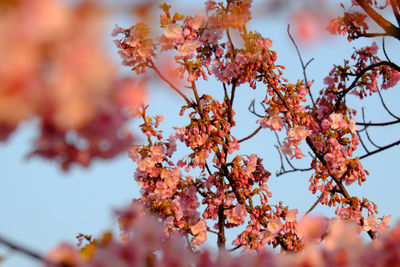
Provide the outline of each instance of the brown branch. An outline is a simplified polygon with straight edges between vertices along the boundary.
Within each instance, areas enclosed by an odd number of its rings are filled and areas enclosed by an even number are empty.
[[[255,131],[246,137],[239,140],[238,139],[238,143],[240,143],[249,139],[256,135],[262,128],[260,125]]]
[[[41,261],[49,266],[55,266],[53,267],[61,266],[50,261],[44,257],[37,253],[32,251],[32,250],[25,248],[1,236],[0,237],[0,243],[10,248],[11,249],[19,252],[34,259]]]
[[[195,96],[198,109],[199,115],[200,113],[201,118],[203,118],[203,112],[199,97],[197,90],[197,89],[196,85],[194,81],[192,81],[191,84],[191,88],[193,91]]]
[[[391,62],[386,61],[383,61],[373,64],[370,65],[360,71],[355,78],[350,86],[344,90],[340,92],[338,92],[339,96],[337,101],[337,105],[338,105],[343,97],[354,88],[355,88],[357,83],[362,77],[365,73],[377,67],[385,65],[390,67],[400,72],[400,67],[397,65]]]
[[[400,33],[399,28],[398,28],[390,22],[384,18],[371,7],[366,0],[356,0],[357,2],[366,13],[388,34],[398,39],[400,39]]]
[[[225,245],[226,241],[225,234],[225,220],[224,207],[224,203],[222,200],[222,202],[218,207],[218,235],[217,244],[219,248],[225,250]]]
[[[313,58],[310,60],[305,64],[304,63],[301,54],[297,45],[295,41],[290,32],[290,24],[289,25],[288,23],[287,32],[291,40],[295,47],[301,64],[303,71],[304,81],[308,90],[313,106],[315,107],[315,103],[309,86],[308,85],[308,81],[306,73],[306,69],[309,64],[310,63],[314,60]]]
[[[379,148],[379,149],[372,151],[358,158],[362,159],[370,156],[374,154],[378,153],[395,146],[400,144],[400,140],[399,140],[395,142]]]
[[[226,251],[228,252],[232,252],[242,247],[242,245],[238,245],[234,247]]]
[[[374,123],[370,122],[370,123],[357,122],[356,125],[363,126],[384,126],[391,125],[395,124],[400,123],[400,120],[396,120],[394,121],[378,123]]]
[[[385,102],[381,93],[379,89],[377,89],[377,91],[381,101],[381,103],[388,114],[392,116],[394,118],[400,120],[400,117],[393,114],[390,110],[385,103]]]
[[[386,33],[361,33],[356,36],[356,38],[364,37],[369,38],[379,37],[390,36],[389,34],[385,32]]]
[[[319,204],[322,199],[324,195],[322,192],[320,196],[315,203],[310,207],[304,215],[305,216],[306,216]]]
[[[151,62],[150,63],[149,67],[153,69],[161,79],[165,82],[176,92],[182,97],[183,97],[186,102],[189,106],[192,106],[194,104],[185,96],[187,95],[183,94],[181,90],[180,90],[174,85],[164,76],[161,73],[158,69],[154,64],[155,63]]]
[[[400,26],[400,18],[399,9],[400,7],[399,7],[397,2],[395,0],[390,0],[390,1],[392,8],[394,14],[397,22],[398,26]]]

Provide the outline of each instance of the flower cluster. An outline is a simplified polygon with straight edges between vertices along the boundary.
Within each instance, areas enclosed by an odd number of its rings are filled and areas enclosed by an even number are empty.
[[[300,221],[295,231],[299,234],[305,242],[301,252],[294,254],[281,255],[262,250],[258,254],[244,253],[236,256],[230,255],[225,251],[220,251],[217,256],[213,256],[209,251],[194,253],[190,250],[182,236],[176,235],[166,237],[163,231],[165,227],[155,218],[151,216],[145,216],[145,209],[135,204],[127,209],[118,212],[123,230],[130,233],[130,236],[119,241],[115,239],[111,233],[105,233],[100,239],[88,240],[88,242],[80,251],[68,244],[62,244],[48,253],[46,265],[50,267],[61,265],[73,267],[111,266],[153,266],[273,266],[279,262],[279,266],[323,266],[346,265],[379,266],[388,266],[398,263],[400,259],[398,253],[400,241],[400,227],[384,232],[380,237],[366,246],[359,235],[360,225],[337,219],[328,220],[327,218],[313,217],[306,217]],[[270,226],[269,231],[278,231],[281,225],[277,222]],[[289,209],[285,215],[289,218],[295,214]],[[323,240],[324,246],[317,246]],[[269,235],[261,233],[260,237]],[[366,225],[374,220],[371,218]]]
[[[192,236],[191,245],[195,249],[204,242],[208,233],[217,234],[219,246],[226,247],[225,229],[246,225],[246,229],[232,242],[237,247],[261,250],[267,243],[287,250],[300,251],[303,241],[297,231],[296,209],[290,209],[281,203],[274,205],[267,200],[272,196],[267,185],[270,174],[264,167],[261,159],[257,154],[239,155],[240,143],[251,138],[262,128],[277,131],[286,130],[286,135],[278,150],[286,156],[299,159],[304,157],[303,141],[308,145],[312,157],[311,167],[314,172],[311,176],[309,189],[314,194],[320,192],[318,203],[329,206],[337,206],[336,215],[343,219],[355,221],[373,236],[379,228],[374,222],[377,206],[366,198],[360,199],[349,194],[346,187],[356,182],[360,185],[365,181],[367,172],[353,155],[359,143],[354,117],[356,113],[345,104],[343,97],[348,93],[356,94],[361,98],[376,91],[377,77],[382,77],[382,87],[394,86],[399,79],[398,72],[382,62],[377,56],[378,47],[375,42],[370,46],[356,50],[352,56],[353,66],[346,60],[344,66],[336,65],[324,81],[326,87],[312,104],[307,100],[313,83],[300,80],[293,84],[283,77],[284,66],[276,65],[277,53],[271,49],[272,41],[258,33],[247,30],[246,24],[250,18],[251,1],[231,1],[224,2],[208,1],[206,5],[206,14],[187,16],[171,12],[171,6],[162,3],[160,21],[163,31],[156,44],[152,41],[147,27],[139,23],[129,29],[116,28],[115,33],[125,34],[125,38],[116,42],[124,61],[141,73],[146,67],[152,69],[177,92],[183,97],[186,103],[181,108],[180,116],[188,112],[189,124],[182,127],[177,127],[168,141],[163,141],[162,133],[157,130],[161,117],[147,118],[144,107],[141,114],[144,123],[141,127],[148,140],[148,145],[134,146],[131,151],[131,158],[138,163],[135,177],[142,189],[141,202],[153,213],[157,214],[167,223],[169,233],[182,232]],[[256,122],[260,124],[259,129],[248,137],[240,140],[231,133],[236,126],[234,104],[235,90],[244,83],[255,89],[257,85],[265,86],[266,95],[263,102],[265,113],[264,118]],[[185,78],[194,98],[182,91],[161,74],[153,60],[157,46],[163,51],[174,51],[180,77]],[[364,34],[368,27],[364,22],[365,16],[349,12],[342,20],[333,22],[336,28],[335,32],[349,32],[354,35]],[[205,80],[213,77],[222,83],[224,97],[221,101],[207,94],[199,94],[197,83],[200,76]],[[182,158],[173,161],[172,155],[176,145],[175,140],[182,142],[190,152]],[[231,38],[231,29],[240,31],[241,45],[236,45]],[[355,76],[354,82],[348,86],[349,77]],[[215,221],[211,228],[210,221]]]
[[[5,141],[21,122],[35,119],[39,121],[39,138],[35,141],[31,155],[37,155],[57,161],[66,171],[73,162],[87,167],[93,158],[107,159],[127,150],[134,139],[127,126],[128,117],[125,105],[130,105],[144,100],[143,88],[131,79],[121,79],[117,77],[116,68],[104,51],[101,32],[104,20],[104,13],[100,5],[86,1],[74,1],[77,3],[68,5],[60,1],[36,0],[38,1],[19,0],[0,2],[0,55],[1,59],[0,68],[0,140]],[[131,94],[132,103],[121,102],[120,95]]]

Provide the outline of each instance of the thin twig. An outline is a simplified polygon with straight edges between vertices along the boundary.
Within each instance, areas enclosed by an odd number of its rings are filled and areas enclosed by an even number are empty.
[[[161,73],[158,69],[154,64],[152,61],[150,64],[150,68],[152,68],[162,80],[168,84],[173,90],[177,92],[180,96],[184,98],[184,99],[188,105],[193,105],[193,103],[187,98],[185,94],[183,94],[181,90],[180,90],[174,85],[164,76]]]
[[[391,60],[390,60],[386,51],[385,40],[384,36],[382,39],[382,45],[384,54],[388,62],[391,62]]]
[[[370,137],[369,134],[367,127],[365,127],[365,131],[367,138],[371,144],[375,146],[377,148],[381,148],[381,147],[375,144]],[[362,109],[362,116],[364,123],[365,121],[365,112],[363,107]]]
[[[305,65],[304,63],[301,54],[297,45],[295,41],[290,32],[290,24],[288,24],[287,31],[288,34],[291,40],[295,47],[301,64],[303,71],[304,80],[307,88],[308,88],[309,93],[313,106],[315,106],[315,103],[309,86],[308,85],[308,81],[306,71],[307,66],[314,60],[314,58],[310,59]]]
[[[386,105],[384,101],[381,93],[379,89],[379,87],[377,90],[382,104],[384,108],[388,113],[388,114],[397,119],[400,120],[400,117],[397,116],[393,114],[390,110]]]
[[[27,248],[25,248],[1,236],[0,237],[0,244],[2,244],[8,247],[13,250],[17,251],[30,257],[37,260],[41,261],[49,266],[58,266],[60,265],[51,262],[47,259],[39,254]]]
[[[363,126],[384,126],[391,125],[395,124],[400,123],[400,119],[398,120],[388,122],[376,123],[369,122],[371,123],[357,122],[356,125]]]
[[[355,87],[357,83],[362,77],[365,73],[377,67],[385,65],[390,67],[400,72],[400,67],[397,65],[391,62],[387,61],[383,61],[373,64],[370,65],[360,71],[355,78],[350,86],[344,90],[340,92],[338,92],[339,96],[337,101],[337,105],[338,105],[343,97]]]
[[[319,198],[318,198],[316,202],[312,205],[304,215],[305,216],[306,216],[319,204],[322,199],[324,195],[322,192]]]
[[[246,137],[239,140],[238,139],[238,143],[240,143],[249,139],[250,139],[258,133],[262,128],[260,125],[255,131]]]
[[[369,153],[369,151],[363,141],[359,132],[358,130],[357,132],[356,132],[359,138],[359,140],[361,144],[367,153]]]
[[[395,142],[385,146],[379,148],[379,149],[372,151],[367,154],[360,157],[358,158],[362,159],[368,157],[372,155],[383,151],[392,147],[400,144],[400,140],[399,140]]]

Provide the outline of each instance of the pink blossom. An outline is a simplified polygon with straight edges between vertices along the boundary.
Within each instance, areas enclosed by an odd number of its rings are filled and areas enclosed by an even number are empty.
[[[283,153],[291,157],[293,156],[293,152],[294,152],[290,145],[287,141],[283,141],[283,145],[280,146],[279,149]]]
[[[223,33],[221,29],[205,28],[199,39],[201,42],[205,43],[214,44],[218,44],[218,41],[223,37]]]
[[[325,239],[325,246],[324,246],[327,251],[334,251],[338,249],[343,249],[348,250],[349,253],[358,253],[362,247],[362,241],[359,235],[361,228],[357,223],[351,221],[347,221],[339,219],[335,219],[329,223],[328,231],[329,233]]]
[[[335,78],[333,78],[329,76],[325,78],[324,78],[323,82],[331,88],[333,88],[335,86],[335,82],[336,82]]]
[[[349,123],[348,126],[349,130],[353,133],[354,133],[358,130],[358,126],[357,128],[356,123],[354,119],[352,118],[351,118]]]
[[[62,243],[57,247],[53,249],[48,253],[47,258],[52,262],[68,266],[79,266],[83,263],[78,254],[78,252],[74,246],[64,243]]]
[[[321,239],[322,236],[326,233],[327,221],[325,218],[321,217],[304,216],[297,225],[296,227],[296,231],[298,235],[302,238],[304,242],[309,243],[319,243]]]
[[[282,222],[278,219],[271,219],[268,221],[267,230],[270,232],[274,234],[278,234],[281,230],[283,226]]]
[[[329,129],[330,125],[330,122],[326,119],[324,119],[321,124],[322,129],[325,130]]]
[[[391,219],[391,215],[384,215],[381,220],[381,223],[379,225],[379,232],[383,232],[387,230],[389,226],[389,220]]]
[[[304,157],[304,155],[299,147],[296,147],[294,151],[295,151],[295,157],[298,159],[300,159]]]
[[[377,53],[378,47],[376,43],[377,42],[373,42],[371,46],[368,46],[365,48],[366,52],[371,54],[374,55]]]
[[[197,49],[198,48],[201,46],[201,42],[197,40],[186,40],[182,45],[178,47],[178,54],[182,55],[181,56],[190,58],[194,57]]]
[[[298,214],[298,210],[296,209],[288,209],[286,213],[286,217],[285,218],[286,222],[295,222],[296,220],[296,215]]]
[[[364,231],[370,231],[376,232],[378,229],[379,220],[373,215],[369,215],[367,219],[364,219],[364,223],[363,227]]]
[[[331,129],[335,130],[336,129],[343,129],[347,128],[347,122],[344,120],[343,115],[344,114],[338,113],[332,113],[329,117],[331,121]]]
[[[301,126],[297,126],[288,130],[288,139],[291,144],[296,145],[300,144],[300,141],[303,140],[312,133],[312,131],[305,128],[306,127]]]
[[[202,13],[198,13],[193,19],[191,23],[192,28],[195,30],[196,30],[203,26],[206,20],[206,19],[203,15]]]
[[[261,127],[264,128],[269,128],[272,130],[276,130],[281,131],[284,126],[284,124],[282,118],[277,115],[275,115],[268,118],[264,118],[263,120],[259,120],[256,122],[260,123]]]
[[[387,81],[382,84],[382,89],[387,89],[393,87],[397,84],[400,79],[400,73],[398,71],[394,70],[393,69],[392,73]]]
[[[176,41],[178,40],[182,40],[183,39],[182,30],[182,26],[181,26],[177,24],[170,24],[168,25],[167,25],[164,31],[164,36],[169,39]]]
[[[207,238],[206,229],[207,231],[207,226],[204,220],[198,220],[200,221],[196,224],[190,227],[192,233],[195,237],[192,239],[191,244],[194,247],[202,245],[206,240]]]
[[[229,222],[230,223],[239,225],[243,223],[246,216],[246,210],[244,206],[240,204],[237,204],[234,208],[226,210],[225,211],[227,217]]]

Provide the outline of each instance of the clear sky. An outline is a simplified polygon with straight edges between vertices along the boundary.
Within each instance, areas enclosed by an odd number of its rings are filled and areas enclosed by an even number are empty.
[[[38,158],[27,160],[23,157],[28,153],[36,133],[35,121],[21,126],[6,143],[0,143],[0,166],[1,170],[0,189],[0,234],[43,254],[51,248],[63,241],[75,243],[75,235],[79,232],[96,235],[106,229],[117,229],[116,219],[112,215],[112,209],[129,204],[132,198],[139,196],[139,189],[134,180],[133,175],[135,166],[126,154],[110,161],[97,161],[88,168],[74,167],[67,173],[61,172],[57,165]],[[400,185],[400,178],[397,169],[399,151],[397,147],[362,161],[363,165],[371,173],[363,187],[352,186],[349,191],[360,196],[365,196],[378,204],[380,215],[392,214],[392,224],[400,220],[400,211],[397,204],[400,200],[398,189]],[[316,58],[308,69],[308,77],[315,80],[313,88],[315,95],[323,86],[322,81],[334,64],[340,64],[351,55],[353,46],[360,46],[370,44],[371,40],[348,43],[345,38],[329,38],[307,47],[299,43],[304,59]],[[303,79],[301,67],[295,50],[286,33],[287,21],[285,16],[264,16],[258,12],[251,27],[273,40],[273,49],[278,52],[278,63],[286,66],[285,76],[291,81]],[[301,214],[305,212],[317,198],[308,191],[310,173],[295,173],[278,177],[272,176],[269,183],[273,196],[271,203],[282,200],[292,208],[298,208]],[[171,131],[171,126],[183,127],[185,121],[178,117],[180,99],[162,83],[154,81],[150,93],[150,114],[164,114],[165,121],[162,125],[167,137]],[[274,174],[280,167],[279,155],[274,147],[276,142],[273,133],[264,130],[249,142],[241,144],[243,154],[258,153],[264,160],[265,167]],[[260,100],[264,97],[262,85],[255,91],[242,85],[237,92],[237,117],[238,127],[234,130],[238,138],[245,136],[258,126],[254,122],[258,119],[246,109],[253,98]],[[365,107],[367,120],[390,121],[389,117],[384,114],[376,95],[364,102],[354,101],[355,107]],[[378,144],[384,145],[397,138],[398,128],[394,128],[370,132]],[[4,263],[4,267],[23,266],[39,266],[41,265],[14,252]],[[387,104],[395,114],[400,114],[400,108],[396,101],[400,95],[396,87],[383,94]],[[201,83],[202,93],[213,94],[222,90],[221,85],[215,82]],[[125,18],[120,17],[110,20],[109,32],[115,23],[128,27],[130,22]],[[396,41],[388,40],[388,54],[396,59]],[[321,214],[332,215],[335,209],[317,207],[316,212]],[[294,162],[302,166],[311,161],[309,155],[305,160]],[[189,13],[196,14],[201,9],[189,6]],[[136,127],[139,122],[134,122],[131,127],[139,134]],[[9,251],[0,246],[0,255]],[[110,53],[115,54],[115,50],[110,43]],[[381,40],[376,41],[381,47]],[[115,60],[120,61],[116,55]],[[111,43],[110,38],[106,40]]]

